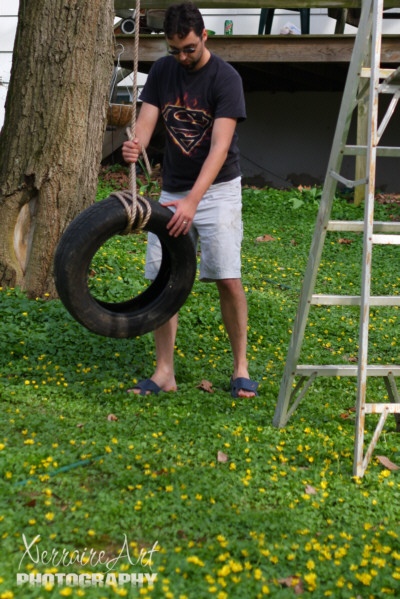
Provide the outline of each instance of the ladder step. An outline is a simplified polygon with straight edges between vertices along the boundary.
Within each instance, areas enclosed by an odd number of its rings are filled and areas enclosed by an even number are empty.
[[[334,220],[328,222],[327,229],[329,231],[338,231],[359,232],[363,232],[364,228],[364,221],[332,221]],[[373,224],[373,233],[400,233],[400,222],[391,222],[375,221]]]
[[[379,77],[380,79],[384,79],[388,77],[390,75],[395,72],[396,69],[392,68],[380,68],[379,71]],[[371,69],[368,67],[363,67],[361,70],[360,76],[363,78],[370,78],[371,76]]]
[[[364,406],[364,410],[366,414],[383,413],[385,412],[390,413],[396,413],[396,414],[400,413],[400,403],[388,403],[390,404],[382,403],[366,403]]]
[[[389,245],[400,245],[400,236],[398,235],[381,235],[373,234],[372,237],[372,244]]]
[[[377,146],[376,150],[377,156],[382,157],[400,157],[400,147],[394,146]],[[366,155],[367,150],[367,146],[363,145],[345,145],[343,151],[343,155],[354,156],[361,156]]]
[[[378,88],[378,93],[385,93],[385,91],[387,91],[390,86],[397,86],[397,88],[400,84],[400,67],[397,67],[392,73],[388,75],[380,85]]]
[[[330,305],[334,306],[339,305],[354,305],[361,306],[361,296],[339,295],[313,294],[310,301],[311,305]],[[400,306],[400,295],[398,296],[370,296],[367,303],[371,306]]]
[[[357,376],[358,372],[358,365],[297,365],[294,375],[310,376],[315,373],[319,376]],[[391,374],[394,376],[400,376],[400,365],[367,365],[367,376],[387,376]]]

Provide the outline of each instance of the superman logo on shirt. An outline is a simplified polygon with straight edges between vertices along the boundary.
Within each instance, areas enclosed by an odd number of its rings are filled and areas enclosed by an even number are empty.
[[[194,148],[198,146],[210,131],[212,126],[213,121],[212,117],[203,110],[191,108],[184,108],[179,105],[167,105],[162,112],[166,127],[169,134],[177,145],[179,146],[184,154],[190,155]]]

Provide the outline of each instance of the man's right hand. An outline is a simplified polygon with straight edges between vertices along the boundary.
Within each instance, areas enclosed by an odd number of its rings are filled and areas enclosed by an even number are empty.
[[[124,160],[128,163],[134,163],[138,161],[139,156],[141,152],[140,148],[139,139],[135,137],[133,141],[124,141],[122,148],[122,153]]]

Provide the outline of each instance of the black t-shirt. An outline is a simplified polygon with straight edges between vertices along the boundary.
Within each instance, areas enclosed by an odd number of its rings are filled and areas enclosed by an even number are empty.
[[[241,122],[246,116],[243,90],[241,78],[234,68],[212,53],[207,63],[197,71],[188,71],[170,55],[157,60],[152,67],[140,97],[142,101],[157,106],[161,111],[167,131],[163,171],[163,187],[167,192],[183,191],[191,189],[209,152],[214,118],[234,118]],[[226,160],[215,180],[214,183],[229,181],[240,175],[239,153],[237,145],[237,136],[235,132]]]

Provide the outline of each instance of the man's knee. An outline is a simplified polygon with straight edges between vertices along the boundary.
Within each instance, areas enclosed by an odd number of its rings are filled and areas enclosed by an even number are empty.
[[[240,294],[244,293],[242,283],[240,278],[232,279],[221,279],[216,282],[220,294],[226,294],[233,295]]]

